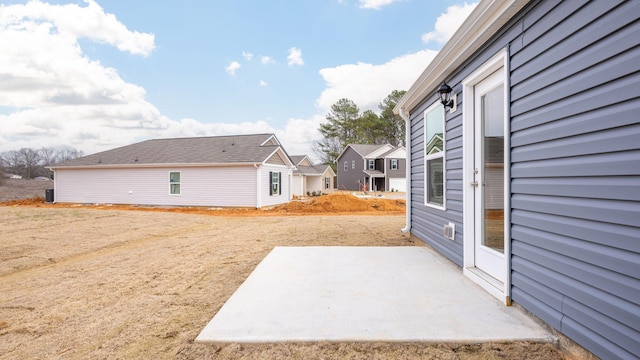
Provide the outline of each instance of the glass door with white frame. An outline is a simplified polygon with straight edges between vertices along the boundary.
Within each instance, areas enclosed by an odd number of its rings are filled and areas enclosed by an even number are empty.
[[[474,86],[474,178],[471,184],[474,189],[474,241],[475,267],[502,283],[506,280],[504,216],[504,173],[505,115],[504,82],[501,72],[497,71]]]

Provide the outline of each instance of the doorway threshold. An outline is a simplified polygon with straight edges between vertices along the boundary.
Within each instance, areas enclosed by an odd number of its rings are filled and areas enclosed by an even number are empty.
[[[486,291],[509,307],[511,304],[510,298],[505,292],[505,287],[504,283],[488,274],[480,269],[476,267],[467,267],[463,269],[463,274]]]

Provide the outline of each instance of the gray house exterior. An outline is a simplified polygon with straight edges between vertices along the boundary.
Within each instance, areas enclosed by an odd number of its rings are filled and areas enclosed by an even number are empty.
[[[337,166],[337,190],[364,191],[388,191],[392,190],[404,191],[406,187],[406,150],[402,147],[395,147],[391,145],[348,144],[336,160]]]
[[[466,21],[432,61],[394,110],[407,121],[408,205],[406,230],[459,265],[464,274],[507,305],[515,302],[592,353],[604,359],[634,359],[640,357],[640,1],[557,1],[553,0],[501,1],[482,0]],[[453,88],[454,106],[443,108],[436,91],[444,81]]]

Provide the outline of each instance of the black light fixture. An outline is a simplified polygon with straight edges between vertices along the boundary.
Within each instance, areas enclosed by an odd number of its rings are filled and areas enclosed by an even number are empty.
[[[455,101],[451,100],[451,96],[452,88],[449,86],[444,82],[443,83],[438,90],[440,101],[446,109],[446,106],[450,108],[454,107],[454,102]]]

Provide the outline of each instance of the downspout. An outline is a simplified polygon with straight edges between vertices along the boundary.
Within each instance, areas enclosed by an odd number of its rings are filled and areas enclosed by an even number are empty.
[[[256,169],[257,182],[256,180],[257,189],[256,208],[261,208],[262,199],[261,180],[261,170],[260,166],[256,163],[253,164]]]
[[[410,115],[404,111],[404,107],[399,109],[399,114],[405,122],[405,148],[407,152],[405,168],[406,186],[406,212],[405,227],[401,230],[402,234],[406,234],[410,232],[411,228],[411,210],[412,206],[411,201],[412,197],[411,195],[412,191],[411,186],[411,160],[412,156],[411,151],[411,130]]]

